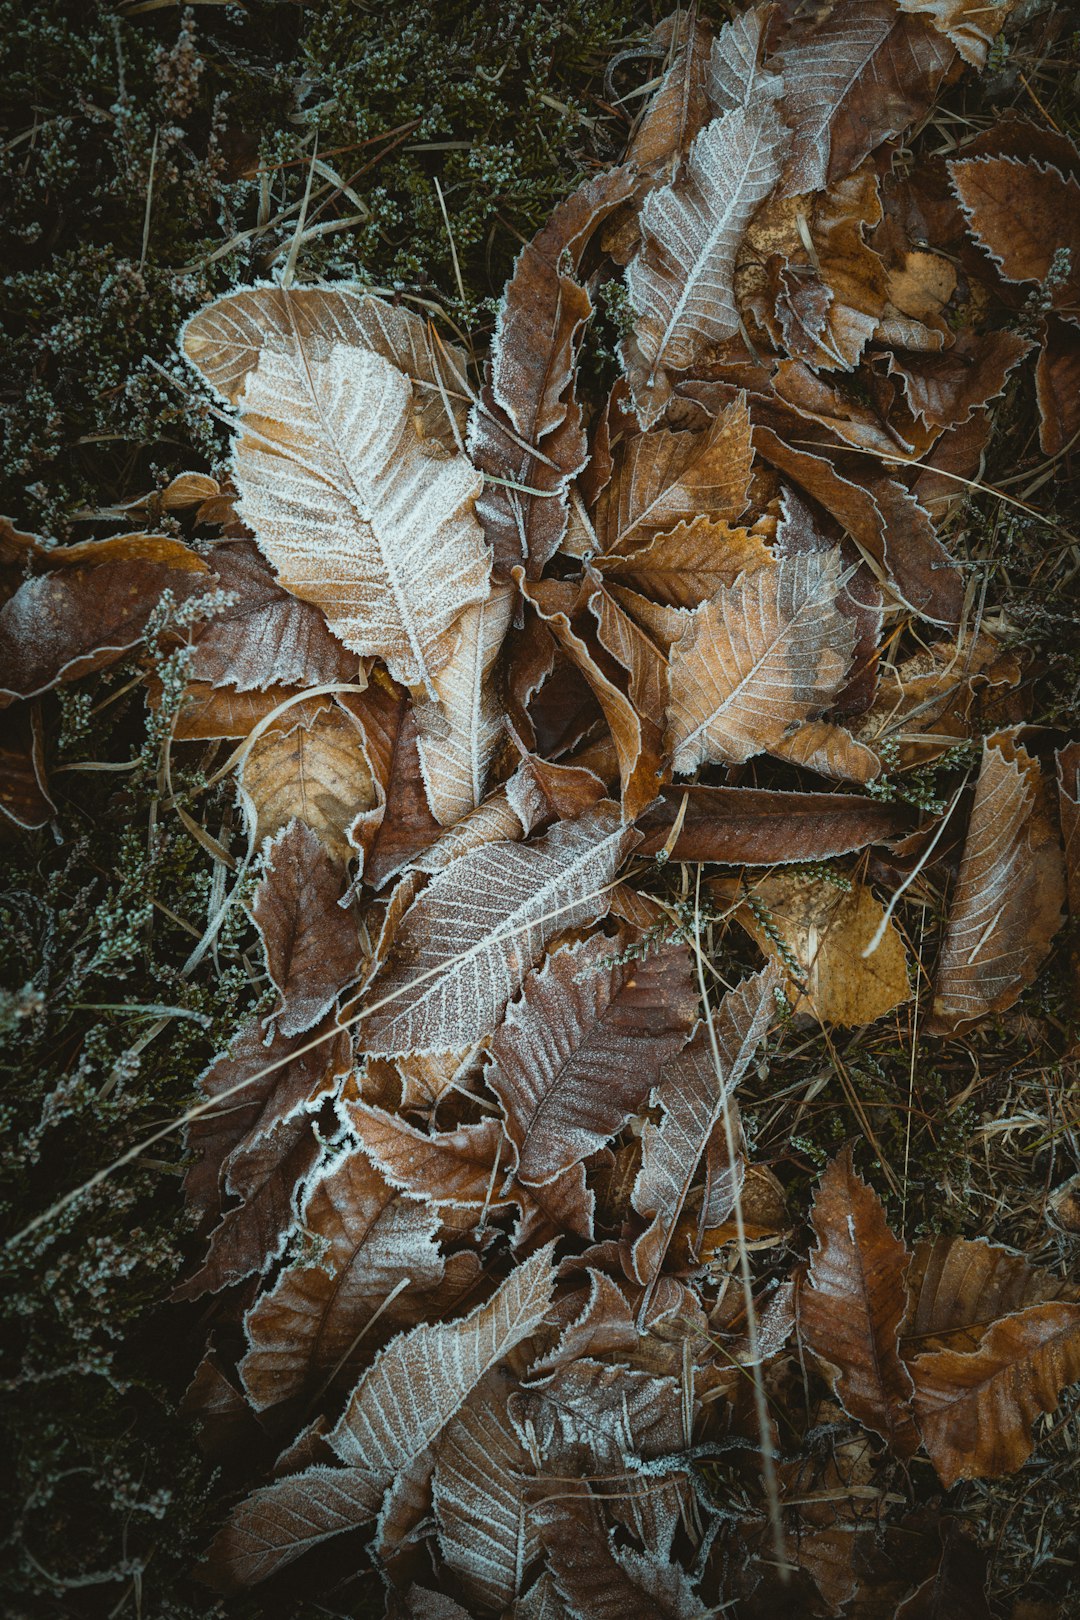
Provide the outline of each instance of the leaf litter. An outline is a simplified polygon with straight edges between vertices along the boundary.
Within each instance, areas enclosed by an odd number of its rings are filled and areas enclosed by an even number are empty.
[[[228,762],[258,875],[248,903],[276,1000],[211,1066],[187,1120],[188,1208],[210,1231],[204,1260],[175,1297],[211,1296],[211,1320],[234,1347],[235,1384],[205,1360],[190,1395],[206,1426],[254,1413],[280,1458],[231,1506],[200,1573],[221,1589],[254,1586],[339,1536],[382,1571],[392,1614],[689,1616],[729,1607],[764,1615],[809,1592],[813,1613],[928,1614],[979,1553],[954,1518],[932,1533],[913,1510],[872,1522],[859,1504],[903,1505],[898,1464],[931,1471],[942,1489],[1019,1470],[1080,1367],[1079,1294],[1011,1249],[956,1237],[907,1239],[845,1145],[820,1171],[803,1250],[735,1094],[799,1028],[864,1028],[914,1003],[925,1033],[959,1040],[986,1030],[1034,981],[1077,898],[1078,746],[1032,724],[1022,662],[979,617],[948,535],[949,479],[975,487],[997,407],[1031,369],[1047,454],[1076,437],[1077,152],[1027,124],[984,133],[925,176],[896,146],[965,70],[980,70],[1011,7],[882,0],[807,8],[782,0],[712,28],[692,10],[656,27],[668,61],[620,164],[590,176],[520,253],[482,369],[418,315],[354,286],[255,285],[221,297],[185,325],[180,350],[234,424],[229,484],[191,473],[162,504],[217,532],[209,543],[139,532],[57,548],[5,526],[3,811],[21,828],[52,816],[41,699],[142,647],[151,703],[179,680],[170,746],[239,744]],[[942,946],[931,974],[892,914],[899,894],[931,874],[949,891]],[[605,400],[580,363],[602,291],[624,299],[618,378]],[[929,794],[926,771],[953,770],[948,800]]]

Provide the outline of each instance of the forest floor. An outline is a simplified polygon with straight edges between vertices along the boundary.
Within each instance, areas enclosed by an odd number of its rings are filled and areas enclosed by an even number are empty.
[[[298,281],[360,277],[374,290],[438,308],[482,350],[516,252],[588,171],[619,159],[654,62],[639,49],[663,10],[638,0],[547,0],[546,4],[405,0],[391,11],[350,1],[176,5],[161,0],[0,0],[0,296],[3,444],[0,507],[17,527],[59,542],[116,532],[126,511],[187,468],[222,474],[228,438],[177,356],[180,323],[213,296],[291,268]],[[162,817],[161,735],[135,666],[123,664],[49,695],[48,745],[57,821],[30,836],[4,832],[0,908],[3,1220],[15,1230],[184,1111],[203,1070],[269,994],[255,930],[240,906],[203,962],[184,970],[223,879],[215,850],[235,855],[244,840],[229,782],[202,796],[199,824]],[[201,1453],[181,1402],[206,1334],[201,1306],[165,1303],[198,1248],[181,1203],[182,1145],[177,1132],[74,1202],[3,1259],[3,1310],[15,1356],[4,1378],[2,1605],[13,1620],[68,1616],[251,1616],[268,1612],[259,1596],[219,1599],[191,1581],[191,1567],[216,1529],[229,1476]],[[1075,921],[1021,1001],[957,1042],[922,1033],[918,999],[866,1029],[787,1028],[742,1087],[743,1120],[754,1158],[781,1179],[793,1230],[803,1232],[816,1177],[843,1144],[854,1139],[894,1226],[910,1240],[943,1232],[1011,1246],[1058,1276],[1077,1266],[1079,1236],[1053,1215],[1050,1196],[1080,1170],[1071,958]],[[979,572],[989,621],[1026,657],[1031,723],[1064,738],[1080,725],[1076,451],[1048,464],[1038,445],[1034,391],[1025,385],[1000,410],[982,481],[953,522],[949,545]],[[1016,1620],[1080,1614],[1080,1396],[1075,1386],[1037,1427],[1036,1453],[1015,1475],[953,1486],[947,1505],[987,1552],[992,1612]],[[1062,7],[1022,4],[984,75],[964,77],[918,133],[914,151],[944,151],[1011,111],[1080,138],[1080,35]],[[924,886],[897,911],[908,948],[929,976],[942,934],[945,896]],[[588,364],[610,379],[618,312],[601,310]],[[932,771],[894,789],[931,804],[941,788]],[[148,527],[181,532],[150,498]],[[293,1617],[330,1612],[293,1597]]]

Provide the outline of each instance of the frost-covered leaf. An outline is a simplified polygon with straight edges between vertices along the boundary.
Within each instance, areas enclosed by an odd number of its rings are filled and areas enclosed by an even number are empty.
[[[440,441],[449,452],[459,446],[468,400],[465,382],[465,353],[456,345],[434,337],[430,324],[403,304],[390,304],[358,288],[345,284],[327,287],[286,287],[267,285],[236,289],[203,308],[187,322],[181,333],[181,352],[225,402],[240,403],[245,384],[265,351],[298,354],[312,361],[324,360],[335,345],[342,345],[379,355],[412,380],[423,436]]]
[[[359,660],[330,632],[320,609],[282,589],[252,543],[240,542],[217,547],[209,558],[220,588],[235,599],[196,631],[187,669],[191,679],[246,691],[263,691],[276,685],[308,687],[336,682],[358,682]]]
[[[416,710],[419,757],[428,802],[437,821],[443,826],[451,826],[482,802],[490,760],[503,726],[503,716],[492,676],[513,613],[513,587],[495,584],[486,600],[465,610],[458,622],[458,640],[449,660],[434,678],[435,701],[420,702]]]
[[[855,1172],[849,1148],[829,1165],[818,1184],[811,1219],[818,1246],[811,1253],[809,1272],[799,1292],[798,1321],[801,1335],[822,1363],[834,1391],[849,1415],[884,1438],[898,1456],[909,1456],[919,1445],[911,1414],[912,1382],[899,1351],[899,1329],[906,1305],[904,1278],[911,1258],[908,1249],[891,1233],[878,1197]]]
[[[505,1109],[507,1132],[518,1153],[518,1174],[525,1182],[549,1182],[614,1136],[646,1099],[664,1062],[685,1042],[693,1023],[698,994],[685,947],[669,946],[640,960],[612,966],[611,959],[619,956],[620,942],[596,935],[567,950],[558,952],[525,978],[520,998],[512,1004],[488,1048],[493,1060],[485,1078]]]
[[[507,1413],[506,1400],[517,1384],[497,1370],[488,1374],[456,1419],[450,1423],[436,1442],[433,1499],[441,1556],[457,1572],[474,1601],[501,1611],[519,1594],[525,1571],[541,1550],[526,1498],[526,1487],[534,1471],[529,1455]]]
[[[647,1122],[642,1134],[642,1161],[632,1193],[634,1208],[651,1222],[634,1246],[633,1263],[638,1279],[647,1284],[658,1275],[702,1158],[715,1132],[723,1129],[723,1113],[776,1012],[775,991],[780,979],[772,966],[744,980],[724,997],[714,1015],[713,1026],[721,1064],[718,1073],[707,1025],[702,1022],[690,1043],[664,1066],[653,1099],[663,1112],[659,1124]]]
[[[631,436],[620,454],[612,476],[600,494],[594,514],[597,541],[604,558],[629,557],[655,537],[682,523],[692,524],[702,516],[720,522],[735,523],[747,506],[754,453],[746,400],[741,395],[719,412],[705,432],[659,430]]]
[[[567,1620],[699,1620],[702,1606],[683,1570],[677,1565],[614,1546],[604,1522],[600,1503],[594,1500],[584,1484],[575,1490],[567,1486],[541,1503],[536,1510],[536,1519],[547,1556],[550,1576],[566,1606]]]
[[[366,1049],[373,1054],[461,1050],[496,1029],[505,1007],[553,934],[605,914],[609,903],[608,885],[637,835],[621,826],[615,806],[602,806],[575,821],[558,823],[544,838],[525,844],[494,842],[468,852],[435,876],[404,917],[387,964],[368,991],[371,1010],[362,1027]]]
[[[384,1486],[424,1453],[458,1412],[484,1376],[517,1345],[537,1331],[550,1305],[554,1281],[551,1244],[517,1266],[496,1290],[490,1300],[459,1321],[422,1324],[394,1340],[360,1378],[344,1414],[328,1438],[336,1454],[350,1467],[363,1468],[375,1483]]]
[[[590,241],[601,222],[632,194],[635,175],[629,166],[593,176],[555,210],[547,223],[520,254],[502,299],[488,378],[475,402],[469,424],[469,451],[476,465],[489,476],[476,507],[501,572],[522,564],[533,577],[557,550],[567,527],[569,484],[587,462],[587,443],[576,393],[577,359],[584,327],[593,312],[590,295],[577,276]]]
[[[760,74],[746,103],[732,108],[704,128],[693,143],[684,172],[669,185],[650,193],[641,212],[642,246],[627,270],[627,288],[634,315],[634,354],[624,345],[624,362],[629,361],[639,413],[651,424],[665,400],[665,390],[656,386],[663,371],[684,371],[740,328],[733,287],[736,256],[749,220],[778,181],[791,137],[776,105],[782,82],[772,74]]]
[[[1033,281],[1045,287],[1049,306],[1076,318],[1080,317],[1080,179],[1073,175],[1065,176],[1052,164],[1006,156],[987,156],[956,160],[948,164],[953,184],[973,237],[998,266],[1004,279],[1011,282]]]
[[[991,47],[1015,5],[1014,0],[940,0],[899,0],[899,7],[902,12],[926,16],[940,32],[948,38],[968,64],[980,69],[985,67]]]
[[[734,528],[722,520],[699,517],[658,535],[634,552],[599,559],[598,566],[606,579],[614,579],[659,602],[674,607],[693,608],[714,595],[721,587],[733,585],[739,576],[769,565],[775,559],[760,535],[744,528]]]
[[[835,606],[841,578],[839,554],[835,552],[788,557],[737,582],[694,611],[688,629],[672,649],[670,664],[669,740],[676,772],[686,774],[707,761],[739,762],[782,741],[793,724],[828,706],[848,673],[855,636],[854,626]]]
[[[453,652],[452,628],[464,608],[486,597],[491,558],[473,509],[481,480],[463,454],[451,454],[422,440],[414,419],[414,395],[408,378],[379,354],[336,343],[318,360],[300,349],[264,349],[240,396],[240,429],[233,468],[239,491],[238,510],[288,591],[321,607],[335,636],[361,655],[382,657],[396,679],[434,691],[433,680]]]
[[[928,107],[955,59],[954,47],[923,17],[899,15],[894,0],[840,0],[817,22],[815,12],[800,14],[772,64],[785,75],[782,113],[795,131],[793,147],[783,173],[783,196],[817,191],[845,176],[880,143],[901,131]]]
[[[1047,789],[1038,764],[1017,741],[1015,733],[1001,732],[984,740],[981,764],[959,874],[950,904],[948,926],[935,977],[933,1012],[927,1030],[940,1034],[953,1034],[1012,1004],[1035,975],[1059,926],[1064,896],[1064,867],[1058,837],[1049,810]]]
[[[280,997],[280,1006],[271,1017],[284,1036],[297,1035],[311,1028],[358,976],[363,956],[354,916],[339,904],[344,890],[343,876],[314,832],[302,822],[293,821],[266,848],[261,879],[251,905],[251,914],[262,937],[270,978]]]
[[[289,1475],[252,1494],[233,1511],[226,1526],[215,1539],[202,1570],[212,1585],[227,1589],[255,1585],[329,1538],[362,1525],[375,1517],[381,1496],[364,1470],[316,1465],[301,1473]]]
[[[363,1333],[393,1294],[397,1308],[388,1320],[400,1320],[402,1308],[411,1311],[413,1295],[439,1283],[445,1267],[438,1246],[439,1218],[435,1206],[402,1197],[360,1152],[333,1163],[305,1192],[297,1229],[319,1244],[319,1257],[311,1264],[286,1266],[272,1289],[261,1297],[244,1319],[250,1348],[239,1368],[246,1390],[255,1408],[262,1409],[304,1394],[316,1398],[327,1381],[336,1380],[356,1350],[364,1356]]]

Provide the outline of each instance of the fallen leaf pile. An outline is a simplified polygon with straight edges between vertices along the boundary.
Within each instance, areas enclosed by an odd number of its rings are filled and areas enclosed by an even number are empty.
[[[42,695],[157,641],[147,691],[169,717],[169,748],[196,745],[234,776],[258,883],[248,901],[276,1001],[207,1070],[188,1136],[187,1200],[208,1244],[177,1297],[204,1301],[212,1340],[187,1398],[212,1454],[248,1454],[250,1492],[232,1505],[203,1573],[221,1588],[260,1583],[318,1546],[307,1578],[328,1588],[375,1564],[393,1616],[689,1617],[781,1590],[760,1464],[770,1452],[780,1548],[812,1613],[935,1615],[950,1584],[981,1590],[980,1554],[949,1520],[886,1515],[890,1468],[932,1468],[942,1486],[1017,1470],[1080,1364],[1080,1303],[1012,1250],[954,1238],[904,1244],[845,1149],[822,1174],[812,1213],[814,1247],[771,1283],[738,1278],[747,1240],[781,1241],[790,1227],[779,1182],[751,1160],[735,1094],[778,1022],[865,1025],[910,1000],[916,980],[893,909],[915,873],[955,874],[923,1028],[957,1037],[1011,1006],[1037,973],[1078,887],[1078,744],[1053,750],[1028,720],[1021,661],[979,623],[974,586],[940,534],[979,473],[1000,397],[1033,367],[1044,451],[1053,455],[1080,432],[1080,157],[1062,136],[1006,119],[946,159],[904,160],[903,138],[965,69],[980,69],[1010,7],[921,0],[780,1],[712,30],[690,10],[655,31],[667,63],[620,166],[591,176],[520,253],[483,367],[432,323],[350,285],[249,287],[223,297],[187,322],[181,350],[235,427],[230,482],[185,474],[157,502],[214,540],[128,534],[57,549],[5,526],[3,808],[23,828],[51,820]],[[603,283],[621,314],[620,373],[605,400],[583,395],[578,363]],[[766,963],[728,988],[703,953],[704,918],[736,922]],[[952,798],[921,813],[881,782],[952,760]],[[838,1437],[815,1450],[773,1418],[788,1382],[814,1375],[807,1428]],[[740,1471],[742,1510],[717,1505],[708,1469]],[[660,880],[673,862],[689,873],[679,906]]]

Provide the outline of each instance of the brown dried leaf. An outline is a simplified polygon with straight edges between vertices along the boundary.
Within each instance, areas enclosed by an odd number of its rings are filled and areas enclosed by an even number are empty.
[[[547,1571],[564,1604],[568,1620],[695,1620],[702,1607],[687,1577],[677,1564],[660,1561],[627,1548],[619,1549],[611,1542],[599,1507],[583,1483],[574,1490],[565,1486],[535,1508],[534,1518],[547,1555]]]
[[[791,862],[810,862],[832,858],[896,836],[908,824],[904,809],[855,794],[779,792],[759,789],[692,786],[667,790],[662,801],[640,818],[638,825],[644,836],[638,851],[641,855],[655,855],[665,844],[685,801],[686,808],[671,856],[672,860],[716,862],[733,865],[769,866]]]
[[[320,610],[281,588],[251,542],[216,547],[210,559],[219,587],[235,597],[233,604],[218,611],[208,623],[196,629],[187,669],[191,680],[248,691],[264,691],[275,686],[312,686],[338,682],[362,682],[359,660],[332,635]]]
[[[19,704],[10,707],[0,720],[0,813],[21,829],[32,830],[45,826],[56,813],[56,805],[50,794],[45,767],[43,726],[38,703]]]
[[[215,1539],[200,1572],[211,1585],[226,1590],[255,1585],[331,1537],[365,1524],[377,1515],[382,1494],[363,1469],[316,1465],[298,1474],[289,1475],[252,1494],[233,1511],[226,1526]]]
[[[44,555],[49,571],[26,579],[0,609],[0,708],[17,698],[28,698],[112,664],[141,644],[148,621],[166,590],[177,603],[212,592],[215,582],[204,560],[178,540],[135,533],[58,549]]]
[[[473,408],[469,424],[469,455],[489,478],[476,505],[500,572],[524,563],[530,577],[539,573],[561,542],[567,526],[569,485],[587,461],[587,444],[575,391],[576,362],[584,327],[592,312],[591,298],[577,278],[588,244],[601,222],[630,196],[636,178],[629,167],[594,175],[553,212],[546,225],[522,251],[504,292],[488,378]]]
[[[928,108],[956,58],[952,45],[923,17],[898,15],[894,0],[840,0],[817,21],[813,11],[800,15],[785,36],[773,64],[785,74],[782,114],[795,130],[794,146],[783,173],[782,194],[786,196],[818,190],[848,175],[878,144],[903,130]]]
[[[460,1576],[471,1601],[501,1612],[520,1592],[524,1573],[540,1551],[538,1536],[526,1503],[527,1485],[534,1471],[528,1452],[507,1413],[507,1399],[517,1384],[499,1368],[488,1374],[458,1416],[447,1426],[435,1445],[433,1500],[440,1552],[447,1565]]]
[[[597,565],[606,580],[614,579],[662,603],[674,607],[692,608],[714,595],[722,586],[731,586],[739,576],[772,564],[774,556],[760,534],[750,529],[731,527],[728,523],[705,516],[679,523],[674,529],[658,535],[635,551],[598,559]]]
[[[997,265],[1003,278],[1011,282],[1033,281],[1045,286],[1052,309],[1080,318],[1080,181],[1074,175],[1065,176],[1053,164],[1004,156],[987,156],[950,161],[948,167],[956,193],[973,237]]]
[[[270,978],[280,997],[280,1006],[270,1017],[284,1036],[298,1035],[311,1028],[358,977],[363,955],[354,916],[340,905],[345,887],[342,874],[315,833],[302,822],[293,821],[265,849],[262,876],[250,909],[263,941]]]
[[[935,978],[933,1013],[926,1026],[927,1033],[955,1034],[1012,1005],[1035,975],[1059,926],[1064,895],[1064,866],[1057,834],[1049,811],[1048,792],[1038,764],[1016,740],[1016,732],[1000,732],[984,740],[981,766],[946,934]]]
[[[642,422],[652,425],[671,392],[665,373],[685,371],[740,329],[732,282],[737,253],[750,218],[778,181],[791,137],[776,108],[782,81],[755,66],[754,74],[740,101],[704,127],[693,143],[683,171],[672,183],[648,194],[640,218],[643,244],[627,270],[626,285],[635,317],[632,344],[623,343],[623,357]],[[723,50],[723,33],[715,48]]]
[[[493,682],[494,667],[512,618],[514,595],[512,586],[495,584],[486,600],[465,610],[458,622],[458,640],[449,660],[434,678],[435,701],[420,701],[415,709],[420,767],[431,811],[442,827],[451,826],[482,802],[488,768],[503,726],[503,713]]]
[[[692,1041],[664,1066],[653,1099],[663,1111],[660,1124],[647,1123],[642,1133],[642,1164],[632,1193],[634,1208],[651,1222],[633,1246],[633,1268],[642,1283],[652,1282],[658,1275],[703,1156],[723,1120],[724,1111],[776,1012],[775,993],[779,980],[772,966],[745,980],[723,998],[713,1018],[722,1071],[718,1073],[706,1024],[701,1024]]]
[[[638,961],[611,966],[626,940],[598,934],[554,955],[525,978],[519,999],[512,1004],[488,1048],[493,1061],[484,1078],[505,1109],[507,1134],[518,1152],[518,1177],[530,1183],[548,1183],[616,1134],[645,1101],[664,1063],[685,1043],[694,1022],[698,994],[686,948],[669,946]]]
[[[978,335],[968,328],[958,333],[951,347],[940,354],[889,354],[888,373],[899,377],[908,408],[922,421],[935,428],[961,426],[1003,392],[1011,372],[1032,351],[1032,340],[1006,330]]]
[[[239,794],[255,845],[295,820],[302,821],[317,834],[332,857],[343,864],[357,852],[349,833],[357,819],[376,808],[378,800],[363,729],[351,712],[335,702],[328,710],[320,704],[304,713],[299,705],[285,709],[279,721],[257,736],[243,759],[238,778]]]
[[[1046,321],[1045,334],[1036,369],[1036,387],[1040,416],[1040,446],[1049,457],[1059,455],[1080,433],[1080,334],[1073,322],[1051,317]]]
[[[453,626],[464,609],[487,595],[491,558],[473,509],[482,481],[463,454],[451,454],[421,439],[414,418],[414,394],[408,378],[379,354],[337,342],[318,358],[306,348],[263,349],[240,397],[240,433],[233,453],[239,512],[288,591],[320,607],[337,637],[360,655],[383,657],[394,678],[434,693],[434,678],[454,650]]]
[[[866,885],[855,882],[847,889],[827,880],[782,873],[755,883],[752,892],[754,904],[740,907],[739,920],[763,950],[786,974],[783,990],[795,1014],[807,1014],[821,1023],[851,1026],[867,1025],[910,999],[907,958],[901,936],[890,920],[869,956],[863,956],[878,936],[885,910]]]
[[[374,1483],[384,1486],[416,1460],[430,1456],[430,1445],[459,1412],[485,1375],[519,1344],[538,1330],[550,1305],[554,1278],[551,1244],[517,1266],[485,1303],[461,1320],[421,1325],[395,1339],[360,1378],[344,1415],[328,1437],[335,1452],[347,1466],[363,1468]]]
[[[844,681],[851,661],[856,629],[835,605],[841,577],[838,552],[790,557],[743,579],[694,611],[687,631],[672,648],[670,666],[669,742],[676,772],[687,775],[703,762],[741,762],[783,741],[792,724],[828,706]]]
[[[678,523],[692,524],[701,517],[732,524],[743,514],[748,501],[754,452],[745,397],[738,396],[714,418],[705,432],[673,432],[664,428],[630,437],[621,452],[612,478],[600,493],[594,516],[597,541],[604,558],[627,557]]]
[[[917,1243],[906,1279],[908,1310],[901,1329],[903,1353],[909,1361],[918,1352],[935,1350],[974,1351],[994,1320],[1061,1297],[1068,1290],[1062,1280],[1031,1266],[1021,1253],[983,1241],[941,1236]]]
[[[432,1288],[441,1281],[445,1266],[438,1247],[439,1217],[435,1206],[400,1196],[361,1152],[332,1163],[305,1191],[296,1230],[321,1243],[318,1261],[285,1267],[271,1291],[264,1293],[244,1320],[250,1347],[239,1368],[249,1399],[259,1411],[303,1394],[315,1399],[357,1359],[366,1359],[365,1333],[391,1296],[397,1296],[388,1317],[384,1310],[378,1319],[386,1325],[401,1321],[403,1311],[414,1312],[414,1291]]]
[[[949,1487],[959,1479],[994,1477],[1019,1470],[1033,1449],[1031,1427],[1038,1415],[1056,1410],[1060,1389],[1080,1378],[1080,1305],[1050,1301],[1001,1318],[985,1331],[975,1352],[944,1350],[917,1355],[908,1363],[915,1388],[915,1410],[922,1440],[943,1486]]]
[[[549,939],[562,930],[602,916],[608,907],[608,885],[637,835],[621,826],[616,808],[608,803],[572,822],[560,822],[543,838],[524,845],[498,841],[470,851],[435,876],[403,917],[389,961],[369,992],[373,1008],[363,1025],[365,1047],[373,1054],[461,1050],[495,1031],[510,1000]]]
[[[906,1246],[891,1233],[878,1197],[854,1171],[850,1148],[834,1159],[819,1181],[811,1219],[817,1242],[799,1297],[798,1318],[801,1335],[822,1364],[831,1387],[847,1413],[865,1427],[882,1436],[899,1457],[911,1456],[919,1444],[911,1412],[913,1384],[899,1352],[899,1328],[906,1304],[904,1281],[910,1258]]]

